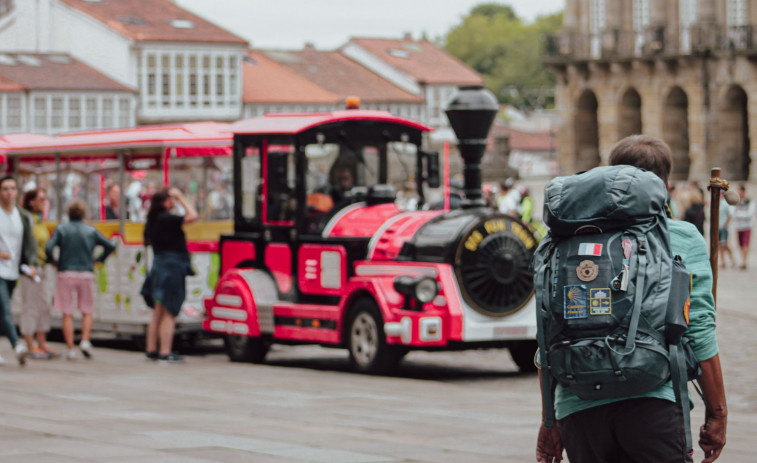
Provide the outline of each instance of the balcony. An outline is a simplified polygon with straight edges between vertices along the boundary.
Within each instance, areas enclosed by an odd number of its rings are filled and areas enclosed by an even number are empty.
[[[741,25],[739,26],[732,26],[727,29],[726,38],[725,37],[724,47],[731,50],[744,51],[752,50],[755,48],[753,40],[753,27],[750,25]]]

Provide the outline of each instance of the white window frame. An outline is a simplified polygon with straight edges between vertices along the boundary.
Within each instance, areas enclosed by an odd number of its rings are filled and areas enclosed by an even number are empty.
[[[590,51],[592,59],[601,57],[602,47],[602,34],[607,26],[606,0],[591,0],[590,5],[590,15],[589,19],[590,33]]]
[[[679,26],[680,30],[679,39],[679,48],[682,53],[689,53],[692,49],[692,42],[691,31],[692,27],[697,21],[697,0],[679,0]]]

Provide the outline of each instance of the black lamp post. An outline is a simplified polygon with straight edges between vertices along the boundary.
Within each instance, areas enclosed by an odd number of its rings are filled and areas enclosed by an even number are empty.
[[[499,105],[492,93],[480,86],[462,86],[454,98],[447,106],[445,112],[458,139],[458,147],[464,162],[464,186],[465,198],[462,203],[462,208],[469,208],[485,206],[487,202],[483,199],[482,184],[481,160],[487,145],[487,136],[494,119],[499,109]]]

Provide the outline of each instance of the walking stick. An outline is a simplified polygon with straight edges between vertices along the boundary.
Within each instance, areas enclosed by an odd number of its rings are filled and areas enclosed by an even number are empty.
[[[717,296],[718,267],[719,247],[719,224],[720,194],[721,190],[726,192],[725,199],[729,205],[736,205],[739,201],[738,195],[732,191],[729,191],[729,182],[721,178],[721,170],[719,167],[711,168],[711,176],[708,188],[711,194],[710,203],[710,261],[713,277],[713,281],[712,292],[714,301],[716,302]]]

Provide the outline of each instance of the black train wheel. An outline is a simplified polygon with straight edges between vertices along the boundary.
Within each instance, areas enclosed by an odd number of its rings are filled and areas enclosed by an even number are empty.
[[[491,316],[506,316],[522,308],[529,300],[533,293],[533,285],[532,274],[529,269],[532,256],[538,242],[528,228],[516,219],[503,215],[486,218],[480,221],[467,232],[459,244],[455,262],[457,275],[464,298],[476,311]]]

